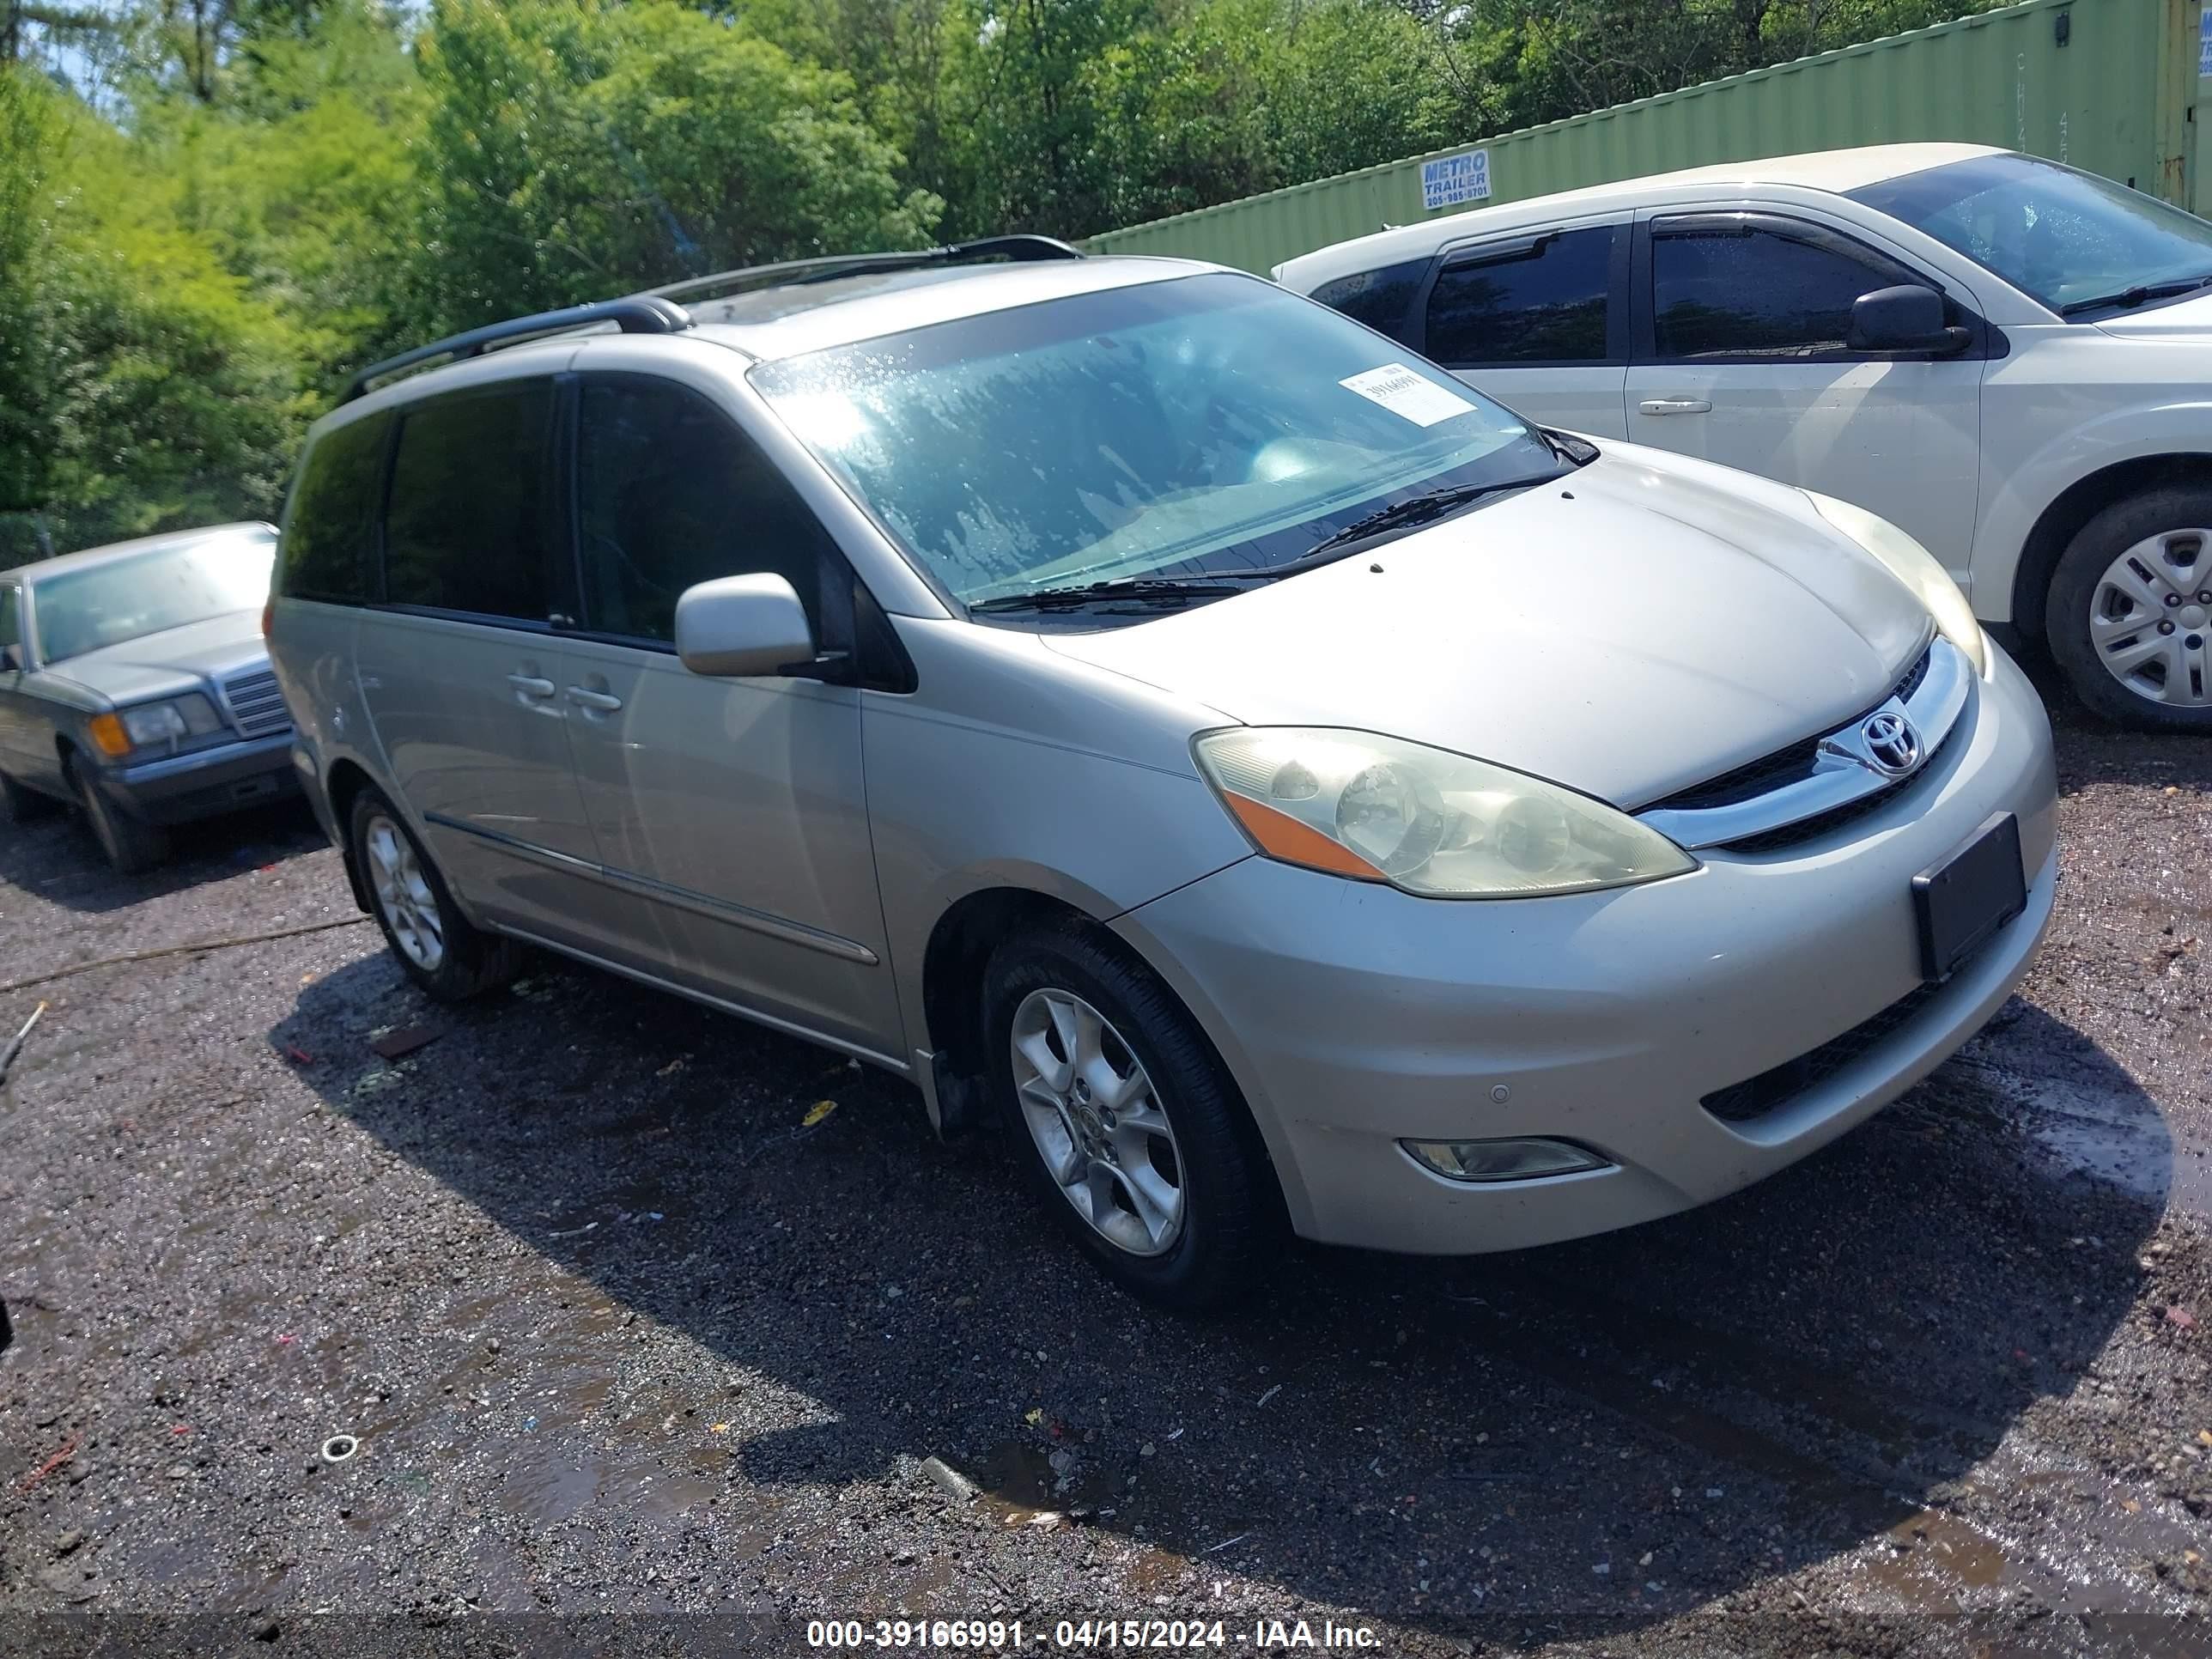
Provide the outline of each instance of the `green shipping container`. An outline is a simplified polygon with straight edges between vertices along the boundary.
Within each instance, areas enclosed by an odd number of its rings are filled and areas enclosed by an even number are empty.
[[[1451,211],[1689,167],[1881,143],[1931,140],[1983,143],[2054,158],[2107,176],[2203,213],[2212,205],[2212,158],[2193,112],[2201,94],[2212,101],[2212,10],[2194,0],[2027,0],[2024,3],[1437,152],[1101,234],[1090,240],[1092,251],[1200,258],[1264,273],[1285,260],[1335,242]],[[1424,173],[1443,206],[1424,207]]]

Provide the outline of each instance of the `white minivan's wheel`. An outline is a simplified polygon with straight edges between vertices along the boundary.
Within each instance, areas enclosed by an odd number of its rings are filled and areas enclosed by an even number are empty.
[[[507,982],[517,970],[518,950],[511,940],[476,929],[459,912],[438,871],[391,803],[374,787],[363,787],[353,801],[349,828],[353,852],[369,891],[372,911],[393,955],[410,979],[433,996],[449,1002],[466,1000]]]
[[[2050,649],[2086,704],[2111,720],[2152,731],[2212,732],[2212,487],[2176,484],[2108,506],[2088,521],[2062,556],[2047,596],[2045,623]]]
[[[1166,1305],[1195,1310],[1241,1296],[1256,1283],[1282,1230],[1279,1190],[1265,1149],[1232,1081],[1195,1023],[1169,989],[1115,943],[1073,924],[1019,933],[999,946],[986,971],[985,1028],[994,1064],[994,1086],[1017,1150],[1044,1206],[1115,1279],[1140,1296]]]

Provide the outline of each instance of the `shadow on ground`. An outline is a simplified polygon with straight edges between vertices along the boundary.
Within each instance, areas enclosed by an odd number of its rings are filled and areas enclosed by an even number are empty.
[[[1984,1460],[2029,1402],[2076,1383],[2134,1299],[2137,1249],[2159,1220],[2168,1177],[2158,1109],[2094,1044],[2021,1002],[1907,1099],[1805,1164],[1710,1209],[1624,1234],[1510,1257],[1425,1262],[1297,1249],[1256,1303],[1210,1322],[1158,1315],[1107,1289],[1034,1212],[1003,1141],[938,1145],[907,1089],[818,1050],[586,969],[543,966],[520,989],[458,1012],[430,1009],[380,954],[311,984],[271,1040],[321,1059],[302,1073],[328,1103],[526,1240],[544,1266],[422,1314],[455,1329],[540,1307],[539,1334],[507,1348],[547,1402],[495,1502],[538,1524],[565,1520],[618,1486],[673,1507],[738,1492],[771,1538],[778,1496],[899,1477],[939,1502],[909,1461],[933,1454],[978,1477],[1010,1525],[1032,1509],[1068,1510],[1139,1545],[1129,1589],[1165,1589],[1226,1566],[1298,1595],[1449,1633],[1497,1639],[1619,1632],[1849,1548],[1922,1515],[1923,1501]],[[607,1399],[610,1333],[633,1311],[692,1339],[732,1365],[729,1436],[680,1451],[579,1429]],[[2130,1182],[2093,1181],[2033,1131],[2039,1091],[2090,1094],[2132,1150]],[[366,1048],[373,1031],[421,1022],[442,1031],[434,1045],[389,1069]],[[880,1550],[850,1589],[872,1608],[929,1596],[899,1582]],[[429,1431],[396,1401],[387,1439]],[[972,1607],[973,1583],[945,1587],[944,1613]],[[839,1108],[811,1129],[802,1119],[822,1099]],[[701,1406],[671,1396],[672,1421]]]
[[[58,805],[54,812],[0,830],[0,881],[31,896],[88,914],[117,911],[328,846],[306,804],[295,799],[177,827],[172,830],[172,857],[161,866],[138,876],[121,876],[110,866],[80,812]]]

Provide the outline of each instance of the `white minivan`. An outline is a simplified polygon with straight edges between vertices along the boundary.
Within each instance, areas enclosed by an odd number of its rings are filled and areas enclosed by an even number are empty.
[[[2212,224],[2117,183],[2050,161],[1977,145],[1917,143],[1856,149],[1716,166],[1540,198],[1383,231],[1278,266],[1277,281],[1357,317],[1541,422],[1722,462],[1854,502],[1893,521],[1938,556],[1984,620],[2046,645],[2087,704],[2112,720],[2147,728],[2212,732]]]

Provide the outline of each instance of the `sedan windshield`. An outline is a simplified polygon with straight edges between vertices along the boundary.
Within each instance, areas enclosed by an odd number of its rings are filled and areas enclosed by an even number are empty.
[[[1492,490],[1552,477],[1568,469],[1557,449],[1505,410],[1363,326],[1256,278],[1210,274],[1109,289],[975,316],[761,366],[752,380],[781,415],[897,541],[958,600],[1008,610],[1031,595],[1164,603],[1176,590],[1206,599],[1409,528],[1473,505]]]
[[[2016,155],[1978,156],[1850,191],[1853,198],[1911,225],[1986,267],[2063,316],[2091,318],[2176,297],[2212,283],[2212,223],[2107,179],[2050,161]]]
[[[264,534],[215,538],[163,548],[38,579],[33,588],[33,613],[40,658],[52,664],[163,630],[242,611],[259,610],[268,597],[275,543]]]

